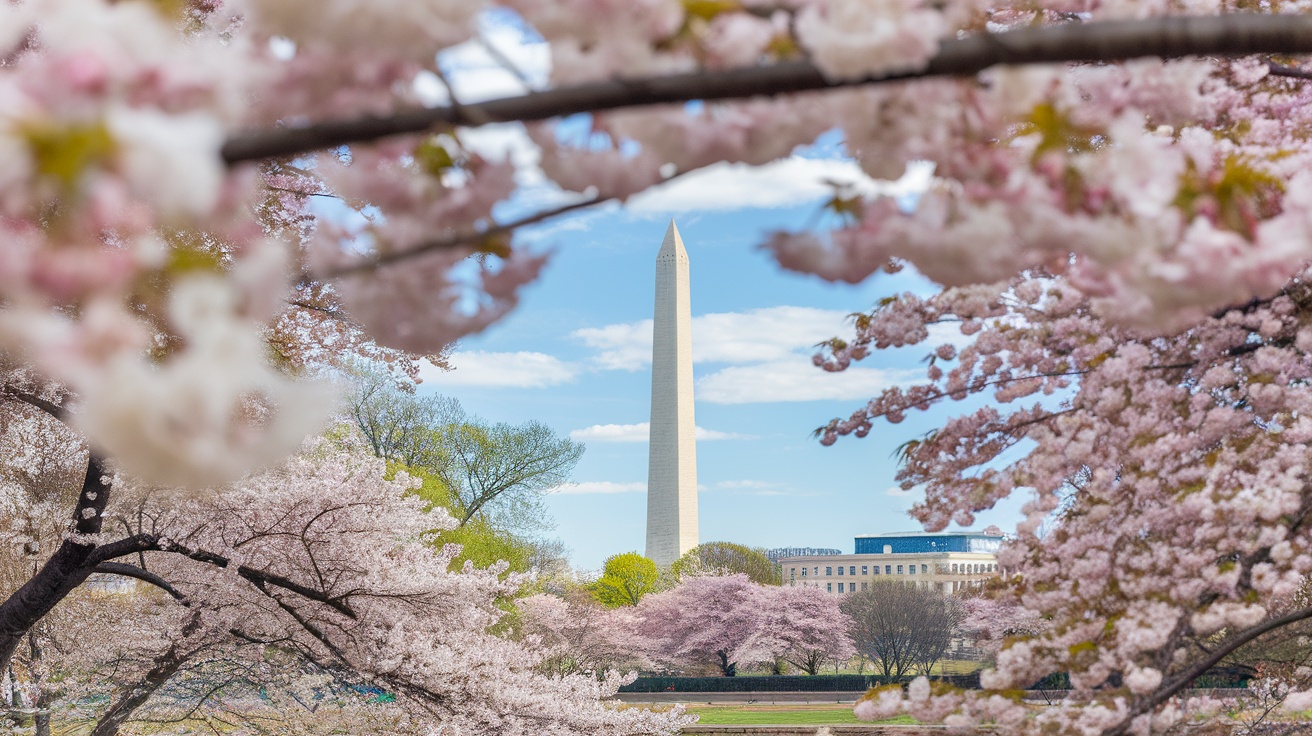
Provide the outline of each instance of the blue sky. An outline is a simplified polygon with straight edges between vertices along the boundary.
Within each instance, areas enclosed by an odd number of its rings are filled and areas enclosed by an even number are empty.
[[[627,202],[578,213],[520,232],[517,242],[555,252],[540,282],[527,289],[519,310],[483,334],[463,340],[454,356],[454,372],[428,371],[421,389],[457,397],[467,409],[492,421],[519,422],[536,419],[588,445],[571,484],[550,495],[547,503],[576,568],[596,570],[609,554],[644,549],[647,458],[645,429],[650,407],[650,349],[655,257],[670,219],[675,218],[690,257],[696,414],[701,541],[734,541],[753,546],[813,546],[852,550],[853,535],[919,528],[905,513],[918,495],[895,489],[895,447],[932,429],[941,411],[911,416],[900,425],[879,425],[866,439],[844,439],[825,449],[810,434],[834,416],[845,416],[883,387],[922,376],[927,347],[885,351],[838,375],[811,366],[813,345],[834,336],[849,337],[846,315],[868,309],[881,297],[906,291],[929,293],[935,287],[912,271],[875,277],[853,287],[783,272],[756,247],[769,230],[813,225],[830,190],[825,179],[904,195],[926,185],[928,171],[915,172],[899,185],[871,181],[842,156],[838,138],[832,134],[793,157],[754,169],[723,165],[690,174]],[[491,157],[512,156],[523,166],[520,189],[499,215],[522,214],[569,198],[534,171],[535,150],[518,125],[498,125],[462,134],[466,144]],[[475,44],[442,57],[462,101],[519,94],[525,87]],[[512,28],[493,23],[483,30],[485,37],[531,77],[545,74],[546,48]],[[1017,503],[980,516],[976,524],[1015,528]],[[435,103],[446,97],[438,82],[420,89]]]

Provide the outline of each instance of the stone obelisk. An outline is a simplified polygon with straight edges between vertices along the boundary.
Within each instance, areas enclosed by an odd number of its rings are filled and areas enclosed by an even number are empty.
[[[688,255],[672,219],[656,259],[656,282],[654,320],[648,490],[646,556],[659,565],[667,565],[698,544],[698,521],[691,327]]]

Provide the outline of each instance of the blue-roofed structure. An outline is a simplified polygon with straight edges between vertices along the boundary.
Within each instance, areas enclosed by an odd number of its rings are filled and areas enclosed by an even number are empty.
[[[876,535],[861,535],[854,538],[854,554],[917,554],[951,552],[996,554],[1003,538],[999,535],[990,535],[979,532],[943,532],[937,533],[915,532],[906,532]]]
[[[785,585],[816,587],[830,593],[842,594],[868,590],[873,585],[892,582],[953,594],[983,585],[987,580],[1002,574],[995,557],[1004,537],[991,527],[988,531],[966,531],[933,533],[907,532],[856,536],[854,554],[826,555],[812,554],[787,556],[779,560]]]

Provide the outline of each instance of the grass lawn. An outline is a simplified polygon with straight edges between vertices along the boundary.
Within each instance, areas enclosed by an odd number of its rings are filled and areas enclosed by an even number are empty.
[[[747,704],[743,705],[688,705],[688,712],[699,716],[699,724],[711,725],[828,725],[861,723],[854,717],[851,705],[809,705],[805,704],[787,705],[764,705]],[[915,724],[914,720],[906,715],[880,723],[889,724]]]

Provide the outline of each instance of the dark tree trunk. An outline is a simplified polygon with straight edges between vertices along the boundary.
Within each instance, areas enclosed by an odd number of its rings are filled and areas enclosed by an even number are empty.
[[[24,635],[65,597],[88,577],[93,566],[87,563],[96,546],[67,538],[35,575],[0,605],[0,667],[7,667]],[[106,481],[101,460],[93,454],[89,458],[81,494],[74,511],[74,531],[80,535],[98,534],[101,530],[103,515],[110,493],[110,486]]]
[[[736,663],[732,663],[728,661],[726,650],[721,650],[716,653],[720,660],[720,665],[723,676],[730,677],[736,676]]]
[[[51,736],[51,717],[50,708],[55,696],[51,693],[43,691],[36,701],[36,712],[34,718],[34,728],[35,732],[34,736]]]
[[[156,661],[156,665],[146,674],[140,682],[116,701],[99,719],[89,736],[117,736],[121,727],[133,714],[139,708],[180,669],[187,659],[187,655],[179,651],[176,646],[171,648]]]

